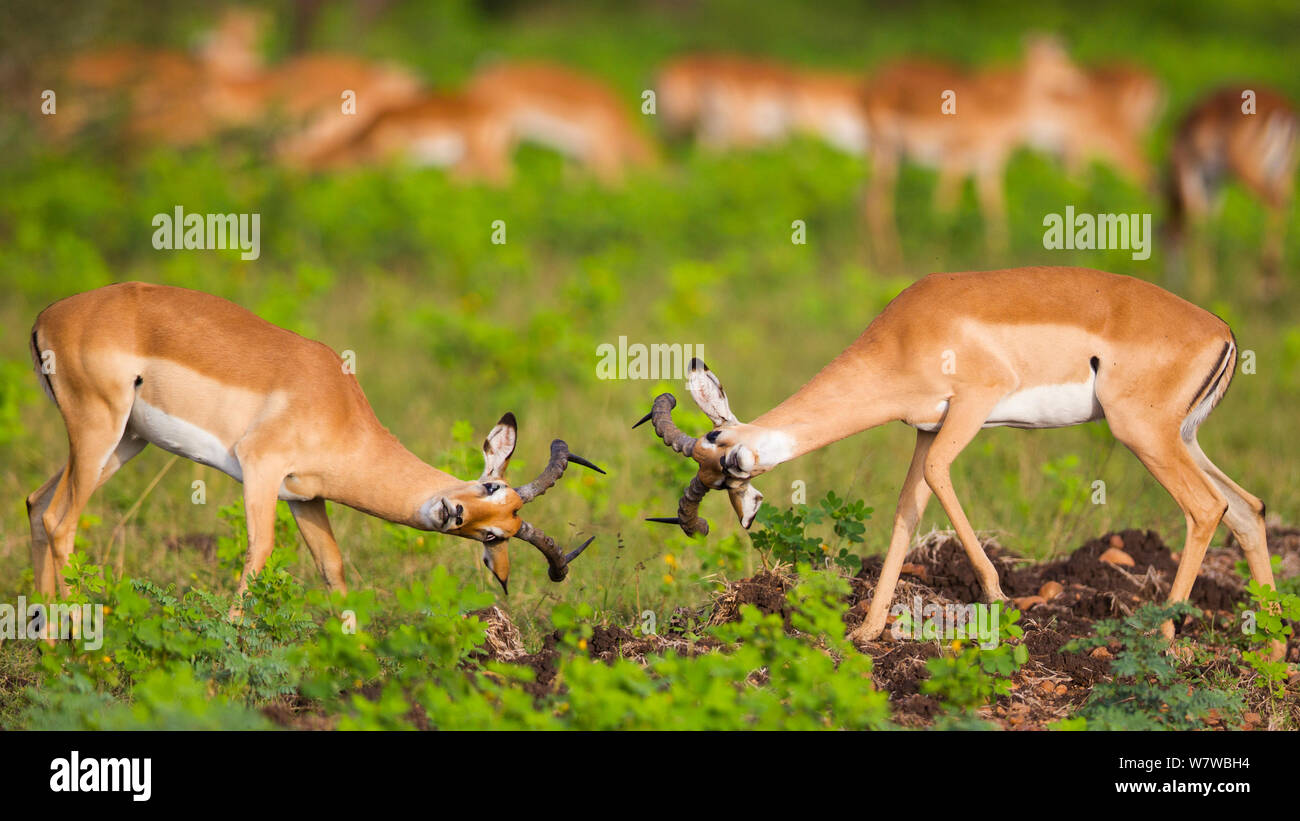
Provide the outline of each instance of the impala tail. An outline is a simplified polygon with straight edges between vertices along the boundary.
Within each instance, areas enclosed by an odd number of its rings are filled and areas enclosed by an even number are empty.
[[[33,327],[31,334],[31,351],[35,373],[43,391],[56,406],[58,404],[53,391],[53,387],[44,363],[39,345],[37,328]]]

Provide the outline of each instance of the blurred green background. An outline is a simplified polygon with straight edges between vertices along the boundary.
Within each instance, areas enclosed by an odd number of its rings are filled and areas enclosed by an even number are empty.
[[[0,160],[0,497],[0,600],[32,590],[23,498],[64,462],[67,444],[58,412],[39,392],[26,351],[31,322],[44,305],[75,292],[129,279],[184,285],[231,298],[278,324],[357,354],[358,376],[380,419],[415,453],[466,478],[478,475],[477,444],[503,411],[520,419],[520,444],[510,475],[521,482],[541,466],[553,436],[607,469],[607,477],[574,470],[530,512],[533,521],[564,542],[586,533],[599,536],[564,585],[551,585],[536,551],[518,542],[508,608],[533,639],[556,600],[585,601],[619,624],[706,600],[719,579],[746,576],[758,561],[722,498],[705,501],[714,534],[700,543],[640,519],[672,512],[690,466],[633,423],[661,390],[685,394],[681,383],[597,380],[597,345],[618,341],[700,344],[742,419],[753,418],[786,396],[849,343],[897,292],[924,272],[1039,264],[1086,265],[1166,283],[1161,243],[1146,262],[1115,252],[1045,251],[1042,215],[1061,211],[1165,213],[1162,203],[1103,168],[1074,181],[1048,158],[1021,151],[1008,170],[1007,193],[1011,246],[1001,259],[983,251],[982,224],[969,187],[955,214],[932,213],[933,171],[905,168],[897,207],[906,265],[889,271],[871,268],[859,227],[859,199],[868,164],[809,139],[754,152],[714,155],[680,143],[669,147],[663,168],[634,173],[619,189],[604,188],[543,149],[524,148],[514,182],[504,189],[452,184],[442,172],[390,167],[312,176],[278,169],[255,134],[184,151],[129,148],[104,135],[54,151],[37,130],[38,89],[67,53],[115,41],[188,47],[217,11],[193,4],[61,3],[4,4],[0,38],[0,85],[5,91]],[[1132,61],[1151,68],[1167,86],[1168,102],[1148,153],[1163,165],[1173,124],[1196,96],[1229,79],[1261,82],[1300,100],[1300,9],[1292,2],[889,3],[619,2],[390,2],[373,16],[346,2],[324,2],[305,44],[407,63],[434,87],[456,87],[487,57],[552,58],[605,79],[635,108],[658,63],[683,50],[724,48],[857,72],[899,55],[927,54],[978,63],[1014,60],[1028,31],[1057,31],[1080,62]],[[972,523],[1021,554],[1060,554],[1112,527],[1152,528],[1181,545],[1184,519],[1173,502],[1100,422],[1062,431],[986,430],[956,463],[954,481]],[[1209,307],[1233,324],[1241,349],[1257,353],[1257,374],[1241,374],[1200,437],[1210,456],[1288,522],[1300,519],[1295,403],[1300,397],[1300,320],[1294,312],[1300,228],[1290,216],[1282,299],[1266,306],[1253,297],[1264,210],[1232,185],[1213,228],[1218,280]],[[109,556],[131,575],[231,592],[234,575],[193,545],[230,530],[217,511],[239,499],[239,484],[212,469],[181,461],[153,489]],[[806,482],[809,502],[832,490],[876,507],[867,549],[882,550],[914,437],[901,423],[871,431],[782,467],[756,482],[772,505],[787,506],[794,481]],[[470,542],[401,529],[334,505],[333,520],[352,586],[384,591],[441,563],[462,579],[495,591]],[[190,212],[260,212],[262,258],[246,263],[234,252],[167,252],[151,247],[151,217],[180,205]],[[92,499],[78,539],[92,559],[105,556],[111,531],[171,457],[151,447]],[[291,48],[291,3],[267,3],[277,21],[269,58]],[[309,586],[321,586],[308,554],[290,541],[276,550]],[[677,411],[683,429],[703,433],[707,420],[686,402]],[[195,478],[208,485],[207,505],[190,503]],[[808,244],[791,243],[793,220],[805,220]],[[949,525],[936,503],[921,530]],[[1105,506],[1089,502],[1097,478],[1108,486]],[[507,244],[489,242],[496,219],[507,223]]]

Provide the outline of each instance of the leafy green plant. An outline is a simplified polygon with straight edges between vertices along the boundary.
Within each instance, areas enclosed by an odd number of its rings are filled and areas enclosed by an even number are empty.
[[[848,546],[863,543],[867,520],[874,511],[861,500],[850,502],[837,496],[832,490],[814,506],[797,504],[784,511],[767,506],[761,508],[758,517],[759,528],[752,535],[754,547],[777,560],[791,564],[806,563],[817,565],[833,564],[849,572],[855,572],[861,560],[850,552]],[[819,525],[830,520],[832,540],[808,533],[810,526]]]
[[[692,656],[670,653],[648,657],[645,667],[623,659],[607,664],[575,653],[564,656],[559,668],[564,690],[549,703],[567,727],[578,729],[862,729],[886,726],[888,719],[887,695],[871,686],[871,657],[856,650],[846,638],[841,605],[848,584],[836,574],[802,566],[798,584],[789,592],[794,632],[787,632],[781,615],[761,613],[751,605],[742,606],[738,621],[714,628],[713,635],[732,649]]]
[[[1207,686],[1203,680],[1194,680],[1181,669],[1176,653],[1169,653],[1169,642],[1159,633],[1159,626],[1168,620],[1202,616],[1201,611],[1186,602],[1147,603],[1122,619],[1108,619],[1096,623],[1094,636],[1071,641],[1063,648],[1074,653],[1100,647],[1111,647],[1115,657],[1111,664],[1113,680],[1095,685],[1089,698],[1077,716],[1087,719],[1087,729],[1108,730],[1204,729],[1208,718],[1231,720],[1241,713],[1243,707],[1240,696]]]
[[[302,669],[290,658],[290,649],[314,632],[315,624],[305,613],[301,586],[284,570],[266,570],[254,580],[244,600],[244,618],[236,625],[225,618],[232,600],[195,588],[182,593],[143,580],[115,579],[110,571],[75,557],[65,570],[71,601],[99,607],[103,620],[100,646],[91,648],[87,640],[58,641],[51,648],[41,644],[40,686],[28,690],[34,726],[103,727],[161,727],[221,726],[220,721],[232,718],[231,727],[251,726],[243,710],[277,696],[295,693]],[[101,711],[80,715],[86,703],[120,699],[136,706],[104,717]],[[216,705],[189,716],[196,721],[183,720],[179,706],[167,707],[168,692],[181,701]],[[166,684],[167,676],[177,680],[175,686]]]
[[[1253,579],[1246,585],[1251,601],[1242,605],[1244,611],[1248,611],[1250,618],[1243,623],[1252,627],[1245,634],[1251,647],[1242,653],[1243,660],[1259,674],[1258,683],[1276,697],[1284,696],[1290,670],[1286,660],[1272,658],[1273,645],[1284,645],[1293,632],[1291,622],[1300,621],[1300,596],[1282,592],[1273,587],[1262,587]]]
[[[1028,650],[1021,641],[1023,630],[1018,623],[1021,613],[1015,609],[1002,613],[1002,604],[996,603],[990,606],[974,605],[978,608],[986,608],[990,615],[985,623],[997,622],[996,636],[974,636],[969,625],[962,631],[966,635],[947,637],[940,647],[940,655],[925,662],[931,676],[921,684],[921,692],[938,697],[946,710],[945,725],[968,726],[974,720],[974,710],[1010,692],[1011,676],[1028,660]],[[930,634],[923,628],[923,635]]]

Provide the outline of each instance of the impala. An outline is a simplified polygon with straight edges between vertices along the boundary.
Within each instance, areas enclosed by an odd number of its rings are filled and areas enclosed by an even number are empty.
[[[707,149],[748,148],[785,139],[795,133],[805,133],[818,138],[851,155],[864,153],[867,143],[866,118],[862,103],[863,78],[858,75],[827,71],[798,69],[770,60],[738,55],[704,53],[680,56],[663,65],[657,76],[658,109],[669,134],[693,132]]]
[[[1082,70],[1076,83],[1051,93],[1030,119],[1029,145],[1059,155],[1072,175],[1081,176],[1092,159],[1108,164],[1138,184],[1145,185],[1150,182],[1151,168],[1143,153],[1142,141],[1154,124],[1162,103],[1163,93],[1159,80],[1143,69],[1123,63]]]
[[[1034,138],[1038,124],[1053,98],[1080,92],[1087,80],[1053,39],[1039,38],[1030,42],[1021,65],[974,71],[931,60],[902,60],[880,68],[867,83],[864,102],[872,168],[865,198],[865,215],[874,250],[883,265],[899,258],[892,202],[900,164],[906,158],[939,171],[936,199],[941,209],[954,206],[962,181],[972,177],[984,220],[987,244],[992,251],[1006,248],[1003,184],[1005,167],[1015,149]]]
[[[860,155],[865,153],[869,145],[869,134],[865,111],[862,101],[866,82],[864,77],[854,74],[830,71],[801,70],[796,74],[791,103],[792,126],[795,131],[819,138],[831,146],[847,154]]]
[[[483,442],[485,468],[479,479],[466,481],[430,466],[407,450],[377,419],[355,376],[329,347],[273,325],[225,299],[188,289],[140,283],[122,283],[75,295],[52,304],[39,315],[31,333],[31,348],[40,382],[63,416],[69,439],[68,463],[27,498],[36,586],[43,595],[67,594],[61,571],[72,552],[79,517],[91,494],[149,443],[228,474],[243,484],[249,547],[239,589],[241,596],[273,551],[276,500],[286,500],[328,588],[346,592],[341,554],[326,514],[327,498],[392,522],[482,542],[484,562],[505,590],[510,566],[508,539],[529,541],[546,556],[552,581],[564,580],[570,564],[592,540],[566,554],[542,531],[519,518],[519,510],[555,484],[571,461],[604,473],[555,439],[547,465],[535,480],[514,488],[503,477],[517,441],[515,416],[507,412]]]
[[[84,126],[88,120],[104,113],[107,95],[120,95],[125,101],[127,133],[134,138],[183,146],[209,137],[219,129],[220,122],[207,102],[210,90],[226,80],[244,80],[262,65],[256,47],[264,24],[262,14],[233,7],[224,11],[215,28],[203,36],[203,43],[194,54],[172,50],[156,50],[130,46],[108,48],[80,53],[72,57],[63,73],[69,92],[62,98],[58,116],[51,119],[56,140],[66,137]]]
[[[323,166],[341,166],[399,160],[415,165],[448,168],[455,177],[463,179],[481,179],[498,184],[505,183],[511,175],[510,156],[510,126],[495,107],[468,95],[458,94],[429,94],[411,103],[387,109],[376,116],[352,142],[331,153],[319,155],[317,164]]]
[[[420,80],[403,68],[339,54],[317,53],[295,57],[261,71],[235,78],[223,77],[211,83],[204,100],[224,127],[277,126],[287,132],[274,149],[277,156],[291,165],[311,168],[355,138],[372,119],[387,109],[412,103],[422,95]]]
[[[1208,459],[1196,441],[1197,429],[1224,394],[1233,375],[1237,349],[1231,329],[1219,318],[1145,281],[1082,268],[1024,268],[999,271],[931,274],[898,295],[852,344],[793,395],[749,424],[739,422],[717,377],[701,362],[694,360],[687,381],[691,395],[716,427],[701,439],[688,436],[672,424],[673,395],[660,394],[646,418],[666,444],[700,465],[680,501],[676,518],[651,520],[678,524],[687,535],[708,534],[708,524],[699,515],[699,504],[709,489],[726,489],[743,527],[749,528],[763,499],[750,480],[780,464],[859,432],[894,420],[917,429],[914,453],[902,487],[888,550],[866,620],[851,636],[856,640],[874,640],[883,630],[905,553],[931,493],[937,496],[975,569],[986,602],[1003,600],[998,576],[962,510],[950,478],[950,465],[980,429],[987,427],[1054,428],[1105,418],[1114,436],[1126,445],[1173,497],[1185,514],[1188,532],[1169,600],[1187,599],[1214,531],[1222,518],[1243,547],[1253,577],[1263,586],[1274,583],[1265,541],[1264,504],[1234,482]]]
[[[509,125],[511,146],[524,141],[540,144],[576,161],[592,171],[604,183],[618,182],[630,166],[653,164],[657,159],[655,150],[630,117],[626,106],[615,93],[599,81],[562,66],[539,62],[494,64],[478,72],[469,82],[466,92],[490,107]]]
[[[1293,196],[1297,163],[1297,141],[1300,125],[1295,108],[1283,95],[1269,89],[1254,87],[1254,109],[1247,112],[1244,87],[1219,89],[1194,106],[1178,127],[1171,153],[1171,183],[1169,189],[1172,238],[1179,249],[1188,230],[1198,233],[1212,208],[1216,194],[1226,176],[1237,178],[1269,211],[1262,256],[1266,290],[1274,291],[1281,285],[1278,273],[1282,255],[1287,209]],[[1194,290],[1200,294],[1206,290],[1204,279],[1209,264],[1200,248],[1194,252]]]

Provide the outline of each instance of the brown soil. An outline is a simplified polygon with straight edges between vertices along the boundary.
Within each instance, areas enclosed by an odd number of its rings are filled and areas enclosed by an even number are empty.
[[[1086,699],[1093,685],[1109,677],[1110,657],[1063,651],[1063,646],[1073,638],[1091,635],[1095,621],[1126,615],[1145,602],[1166,597],[1179,560],[1155,532],[1128,530],[1091,540],[1064,558],[1032,564],[989,540],[984,547],[999,571],[1003,592],[1013,599],[1037,595],[1046,582],[1057,582],[1062,591],[1049,601],[1029,606],[1020,616],[1029,660],[1013,678],[1013,693],[1000,699],[984,716],[1009,729],[1040,729],[1071,712]],[[962,604],[980,600],[980,588],[959,541],[950,533],[934,533],[909,553],[892,604],[907,604],[918,594],[923,602]],[[924,726],[939,709],[934,699],[918,694],[919,682],[925,678],[924,659],[936,654],[935,642],[895,641],[887,629],[881,639],[862,648],[873,656],[876,685],[889,692],[896,720],[905,726]],[[1218,617],[1235,613],[1237,603],[1246,600],[1245,584],[1233,568],[1243,555],[1235,546],[1211,550],[1191,593],[1192,604]],[[881,558],[864,559],[845,620],[851,629],[862,622],[880,572]],[[1300,529],[1269,528],[1270,551],[1300,565]],[[1100,561],[1101,554],[1115,547],[1134,559],[1131,567]],[[1294,661],[1300,653],[1293,637],[1287,655]]]
[[[163,542],[166,549],[171,552],[178,552],[195,551],[202,557],[203,561],[210,563],[215,561],[216,555],[217,539],[215,535],[210,533],[188,533],[182,535],[169,537]]]
[[[1071,639],[1091,635],[1095,621],[1126,615],[1145,602],[1165,598],[1177,568],[1177,557],[1155,532],[1128,530],[1093,539],[1065,557],[1038,563],[1019,557],[989,539],[984,548],[999,570],[1003,592],[1013,599],[1038,595],[1046,582],[1060,584],[1059,594],[1023,609],[1020,622],[1029,659],[1013,677],[1011,693],[983,710],[980,715],[1009,730],[1041,729],[1075,711],[1086,699],[1092,687],[1110,676],[1110,657],[1105,653],[1067,652],[1063,648]],[[642,636],[616,624],[595,626],[585,648],[592,658],[608,661],[618,658],[641,660],[651,654],[711,652],[721,646],[715,638],[690,636],[691,625],[699,629],[737,620],[741,606],[751,604],[766,614],[781,614],[789,631],[791,611],[785,597],[794,582],[790,574],[767,571],[733,583],[706,608],[697,612],[680,610],[672,615],[663,635]],[[882,637],[859,648],[872,656],[875,686],[889,693],[894,721],[905,727],[927,727],[943,709],[937,699],[921,692],[921,684],[928,676],[926,661],[940,653],[938,641],[895,640],[888,629]],[[954,533],[933,532],[909,552],[892,603],[909,605],[917,595],[926,604],[965,604],[980,600],[979,584]],[[538,651],[529,654],[507,613],[497,607],[475,613],[488,624],[483,658],[531,666],[536,676],[527,689],[538,698],[556,688],[559,632],[547,635]],[[1192,603],[1211,614],[1227,617],[1246,596],[1244,583],[1234,568],[1242,553],[1233,543],[1209,552],[1191,594]],[[850,630],[862,623],[879,576],[881,558],[864,559],[846,601],[845,623]],[[1300,529],[1269,526],[1270,553],[1281,557],[1284,577],[1300,571]],[[295,711],[294,705],[275,705],[263,711],[279,724],[301,728],[317,728],[322,717]],[[1117,565],[1099,558],[1110,549],[1120,549],[1133,560],[1132,565]],[[1293,636],[1288,647],[1288,660],[1300,660],[1300,640]]]
[[[289,729],[311,731],[336,729],[337,716],[324,715],[314,703],[297,697],[283,697],[262,706],[260,712],[277,725]]]

